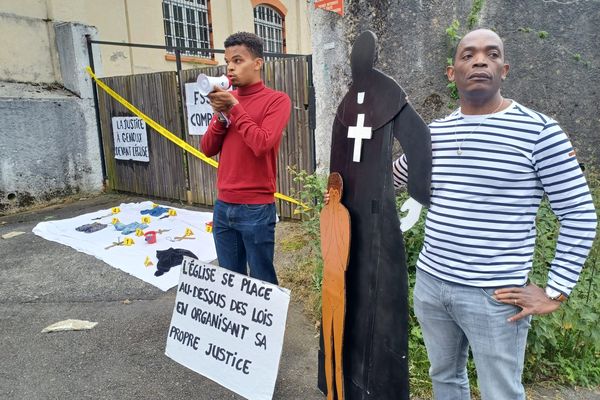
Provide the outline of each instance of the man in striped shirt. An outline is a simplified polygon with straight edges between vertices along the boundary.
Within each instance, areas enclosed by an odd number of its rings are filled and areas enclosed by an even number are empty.
[[[421,326],[431,365],[430,372],[436,399],[470,399],[466,367],[469,345],[473,353],[482,399],[512,400],[525,398],[521,378],[527,333],[532,315],[547,314],[557,310],[573,289],[594,240],[597,222],[595,210],[588,186],[577,161],[569,139],[553,119],[501,96],[500,87],[508,72],[502,40],[491,30],[479,29],[464,36],[457,48],[453,65],[447,68],[448,79],[456,83],[460,96],[460,108],[447,117],[430,124],[433,155],[431,205],[427,215],[424,244],[417,263],[417,280],[414,292],[414,308]],[[545,193],[560,222],[560,234],[545,290],[527,281],[531,269],[536,235],[535,221],[537,210]],[[406,183],[407,161],[402,155],[393,165],[395,187]]]

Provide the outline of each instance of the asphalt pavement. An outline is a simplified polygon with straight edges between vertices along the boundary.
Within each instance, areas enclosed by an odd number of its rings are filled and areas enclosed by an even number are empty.
[[[175,288],[165,292],[91,256],[34,235],[32,230],[38,222],[62,219],[116,206],[123,202],[142,201],[146,198],[110,194],[0,218],[0,235],[20,230],[26,234],[7,239],[0,239],[0,399],[193,399],[206,400],[243,398],[179,364],[164,355],[167,333],[175,301]],[[316,388],[316,358],[318,343],[313,326],[302,313],[302,306],[293,301],[293,294],[289,310],[283,351],[274,399],[325,399]],[[44,327],[64,319],[78,319],[99,322],[92,330],[42,333]],[[177,207],[195,209],[184,205],[160,201]]]

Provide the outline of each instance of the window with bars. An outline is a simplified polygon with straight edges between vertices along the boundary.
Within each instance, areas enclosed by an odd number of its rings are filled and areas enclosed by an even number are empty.
[[[207,48],[211,48],[210,37],[210,31],[208,15],[209,0],[163,0],[163,15],[166,46]],[[202,52],[193,50],[182,51],[181,54],[206,58],[213,58],[213,53]]]
[[[263,50],[266,52],[277,53],[285,53],[285,41],[283,27],[284,20],[282,15],[275,9],[266,5],[259,5],[254,8],[254,16],[255,34],[262,38],[264,42]]]

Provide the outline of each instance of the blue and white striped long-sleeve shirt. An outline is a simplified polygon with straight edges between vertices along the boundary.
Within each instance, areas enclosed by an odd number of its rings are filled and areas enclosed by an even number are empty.
[[[433,155],[431,205],[427,215],[424,244],[417,262],[417,267],[444,280],[477,287],[499,287],[525,284],[532,265],[536,234],[535,217],[544,193],[548,196],[552,209],[561,223],[555,257],[551,265],[547,286],[568,296],[576,283],[595,236],[597,219],[591,195],[568,138],[555,121],[513,101],[512,105],[497,114],[476,116],[464,115],[458,110],[447,117],[430,124]],[[408,166],[403,155],[393,165],[395,187],[406,184]]]

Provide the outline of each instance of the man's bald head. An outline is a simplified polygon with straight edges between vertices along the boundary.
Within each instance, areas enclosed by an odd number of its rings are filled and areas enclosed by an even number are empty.
[[[461,48],[467,46],[474,41],[484,39],[490,42],[495,42],[499,48],[501,52],[503,59],[505,59],[504,45],[503,41],[497,33],[492,30],[485,28],[479,28],[469,32],[464,36],[461,39],[458,43],[455,48],[453,60],[456,61],[456,57],[457,57]]]

